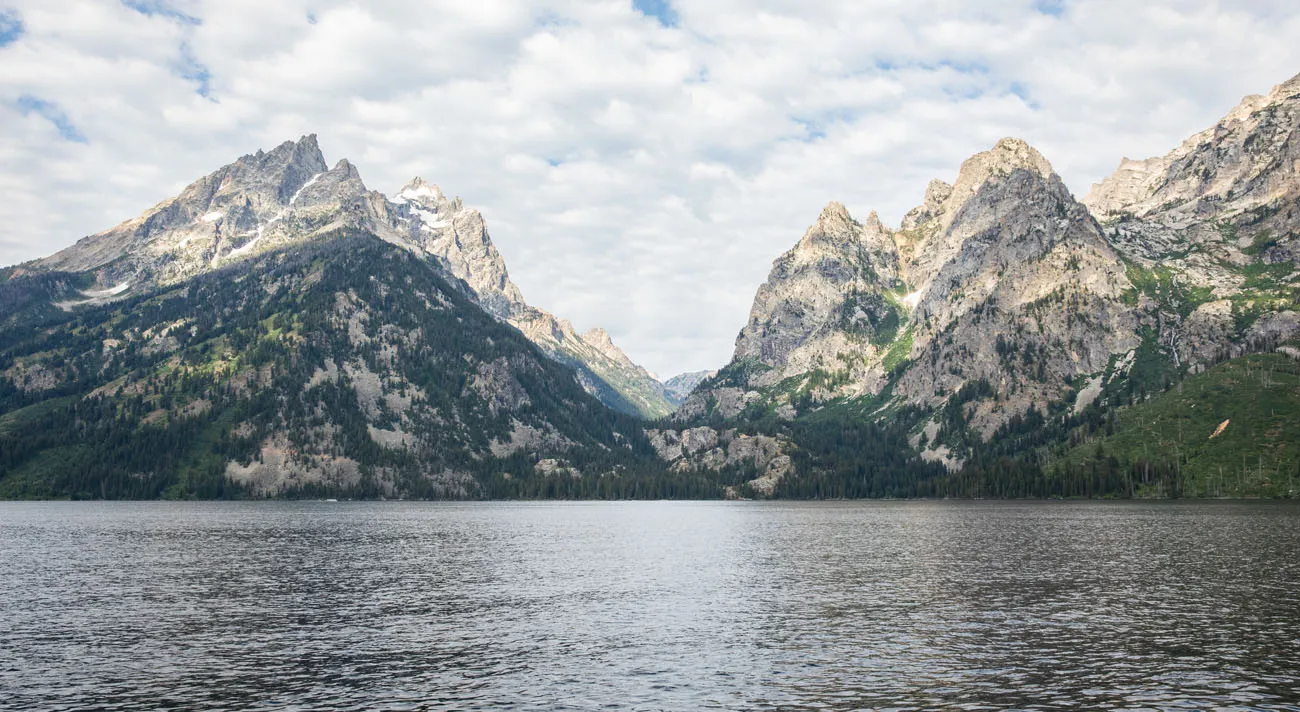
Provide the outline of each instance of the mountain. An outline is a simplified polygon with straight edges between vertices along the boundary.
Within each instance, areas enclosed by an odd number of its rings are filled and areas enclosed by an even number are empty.
[[[663,381],[665,393],[670,402],[676,406],[681,404],[701,381],[716,375],[716,369],[681,373]]]
[[[1248,97],[1224,119],[1163,158],[1125,162],[1081,202],[1070,193],[1044,156],[1022,141],[1008,138],[963,162],[954,182],[930,181],[921,204],[908,212],[896,230],[882,225],[874,213],[859,223],[840,203],[830,203],[794,246],[775,261],[739,334],[731,362],[697,387],[673,416],[684,432],[694,427],[788,435],[795,458],[794,468],[836,469],[836,462],[818,459],[817,447],[834,448],[838,437],[823,434],[855,420],[905,428],[912,451],[956,474],[989,467],[988,455],[997,452],[1042,474],[1048,432],[1069,439],[1072,428],[1094,428],[1089,419],[1149,397],[1225,358],[1295,342],[1300,335],[1300,274],[1297,270],[1296,230],[1300,212],[1300,77],[1261,97]],[[1023,430],[1049,413],[1062,414],[1058,424],[1027,440]],[[773,491],[793,493],[801,486],[789,479]],[[1072,489],[1051,485],[1034,491],[1064,493]]]
[[[1094,187],[1084,200],[1128,263],[1130,275],[1139,289],[1139,305],[1157,312],[1159,338],[1175,364],[1201,364],[1226,347],[1238,349],[1257,339],[1283,340],[1296,332],[1300,252],[1300,82],[1300,75],[1276,87],[1267,96],[1248,96],[1218,124],[1195,135],[1166,156],[1137,161],[1124,159],[1115,173]]]
[[[791,250],[778,259],[756,295],[748,324],[740,332],[732,362],[679,408],[679,418],[756,416],[766,411],[788,420],[838,399],[877,398],[884,392],[901,404],[934,409],[967,383],[986,382],[998,393],[971,414],[975,426],[989,432],[1011,414],[1063,397],[1075,377],[1104,370],[1112,358],[1139,345],[1138,323],[1121,298],[1130,285],[1119,258],[1085,207],[1076,202],[1042,156],[1020,140],[1006,139],[964,163],[954,184],[931,182],[923,204],[909,213],[899,231],[885,228],[874,213],[860,224],[839,203],[831,203]]]
[[[366,233],[344,230],[108,304],[52,312],[24,327],[0,331],[0,494],[10,497],[304,496],[427,497],[525,496],[540,487],[586,488],[630,486],[644,471],[648,446],[636,420],[609,410],[581,389],[569,369],[547,358],[515,329],[488,315],[443,276],[433,263]],[[17,291],[40,290],[45,282],[13,278],[0,285],[0,301]]]
[[[329,169],[311,137],[239,159],[137,218],[36,262],[0,271],[0,496],[712,497],[854,497],[1295,496],[1296,459],[1289,446],[1300,345],[1300,275],[1296,234],[1300,202],[1299,77],[1243,104],[1163,158],[1129,161],[1078,201],[1036,149],[1011,137],[963,162],[951,183],[936,178],[895,229],[831,201],[790,249],[775,260],[723,369],[659,381],[627,358],[603,329],[586,331],[524,302],[478,213],[417,178],[390,199],[368,190],[346,160]]]
[[[673,410],[659,383],[604,337],[590,340],[579,335],[569,323],[526,304],[491,240],[483,216],[417,176],[391,199],[366,188],[357,170],[345,158],[329,169],[313,134],[267,151],[245,156],[188,186],[181,194],[112,229],[85,238],[50,257],[22,266],[21,271],[91,273],[95,286],[61,303],[66,307],[109,302],[177,283],[256,255],[346,229],[364,232],[436,261],[464,292],[492,315],[519,328],[550,357],[575,368],[584,387],[614,409],[648,418],[662,417]]]

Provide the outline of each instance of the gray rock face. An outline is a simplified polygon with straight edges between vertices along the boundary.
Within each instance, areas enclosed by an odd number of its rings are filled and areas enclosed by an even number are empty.
[[[1191,137],[1167,155],[1138,161],[1124,159],[1115,173],[1094,187],[1083,201],[1103,224],[1108,238],[1133,266],[1172,285],[1171,293],[1142,294],[1142,306],[1152,313],[1162,341],[1177,361],[1196,363],[1263,333],[1281,341],[1295,334],[1287,326],[1296,310],[1290,295],[1300,284],[1300,116],[1300,79],[1298,75],[1263,96],[1248,96],[1216,125]],[[1256,329],[1256,322],[1280,326]]]
[[[1136,161],[1124,158],[1116,172],[1093,188],[1083,202],[1104,222],[1124,217],[1155,218],[1167,225],[1194,223],[1213,216],[1221,217],[1295,198],[1300,170],[1300,74],[1275,88],[1267,96],[1249,95],[1218,124],[1185,140],[1182,145],[1165,156]]]
[[[1022,141],[1004,138],[992,149],[965,162],[950,194],[927,223],[916,223],[923,236],[905,272],[915,288],[909,300],[914,302],[912,362],[895,389],[912,403],[935,407],[967,381],[987,379],[1003,398],[999,408],[980,413],[978,425],[987,432],[1011,415],[1062,397],[1074,377],[1104,370],[1112,357],[1139,345],[1137,320],[1121,299],[1132,288],[1119,258],[1085,208],[1076,202],[1043,157]],[[1032,354],[1033,373],[1027,373],[1025,353]]]
[[[830,203],[796,246],[776,260],[768,279],[757,292],[748,322],[737,338],[734,360],[751,360],[773,368],[769,379],[798,374],[837,356],[842,346],[836,337],[840,333],[874,334],[893,311],[884,294],[897,286],[898,258],[890,235],[873,212],[864,223],[855,222],[841,203]],[[785,370],[793,362],[793,371]]]
[[[1020,140],[1008,139],[966,161],[953,185],[932,180],[921,205],[909,212],[897,232],[886,230],[873,214],[861,225],[833,202],[793,249],[778,259],[768,280],[758,291],[749,322],[740,333],[728,380],[690,397],[677,413],[683,421],[709,413],[731,418],[754,402],[770,402],[779,418],[795,417],[797,401],[805,408],[833,399],[875,394],[891,380],[887,371],[908,365],[894,380],[896,393],[910,404],[935,407],[965,382],[984,378],[1000,388],[1004,406],[988,412],[982,424],[988,429],[1015,413],[1061,396],[1075,376],[1105,368],[1111,356],[1137,346],[1137,322],[1119,301],[1130,285],[1119,258],[1085,208],[1075,201],[1043,156]],[[1007,358],[1008,349],[1035,354],[1045,366],[1027,386],[1022,364]]]
[[[670,402],[676,405],[681,405],[695,388],[703,381],[716,375],[716,369],[683,373],[668,379],[663,382],[665,393]]]
[[[673,471],[684,472],[707,470],[718,471],[725,467],[733,467],[753,474],[754,478],[748,482],[758,494],[770,495],[781,479],[794,471],[793,465],[788,453],[793,445],[783,437],[741,434],[734,430],[719,431],[710,427],[698,427],[679,430],[647,430],[646,434],[661,459],[668,463]]]

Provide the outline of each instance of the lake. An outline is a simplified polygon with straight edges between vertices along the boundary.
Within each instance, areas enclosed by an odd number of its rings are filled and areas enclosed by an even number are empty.
[[[0,709],[208,710],[387,709],[646,710],[751,709],[1300,709],[1300,506],[1284,503],[1172,502],[904,502],[348,503],[305,502],[141,503],[0,503]]]

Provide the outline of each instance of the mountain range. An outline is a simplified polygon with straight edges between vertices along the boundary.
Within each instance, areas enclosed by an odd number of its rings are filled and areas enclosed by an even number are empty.
[[[1123,162],[1082,200],[1071,194],[1044,155],[1010,137],[963,162],[951,184],[936,178],[896,228],[831,201],[760,285],[729,364],[661,382],[627,357],[601,328],[579,334],[570,323],[526,303],[492,242],[483,215],[417,177],[391,197],[369,190],[348,160],[328,167],[313,135],[240,158],[138,216],[48,257],[0,272],[0,496],[351,496],[401,497],[598,496],[819,496],[1205,494],[1214,475],[1195,463],[1223,462],[1221,443],[1258,460],[1250,479],[1243,459],[1235,494],[1291,494],[1300,393],[1285,394],[1281,416],[1240,413],[1231,438],[1163,441],[1108,457],[1104,443],[1131,443],[1114,430],[1154,427],[1132,413],[1187,417],[1158,405],[1192,378],[1215,389],[1202,408],[1227,412],[1246,362],[1284,382],[1300,351],[1300,83],[1300,76],[1242,104],[1164,157]]]

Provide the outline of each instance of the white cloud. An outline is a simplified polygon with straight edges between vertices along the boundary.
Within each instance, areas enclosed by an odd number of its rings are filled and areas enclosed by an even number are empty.
[[[1038,145],[1078,194],[1112,170],[1121,157],[1162,154],[1221,116],[1245,94],[1260,92],[1300,71],[1300,9],[1280,0],[1236,2],[1081,0],[968,3],[951,0],[840,2],[677,0],[672,28],[634,10],[631,0],[521,2],[264,0],[10,0],[22,32],[0,44],[0,244],[0,264],[39,257],[135,214],[237,156],[315,131],[331,162],[348,156],[372,187],[390,193],[417,173],[480,208],[525,297],[584,328],[603,324],[632,357],[662,375],[724,364],[770,262],[795,241],[828,200],[842,200],[859,218],[874,208],[891,224],[919,200],[930,177],[953,178],[961,160],[1008,134]],[[86,143],[71,142],[49,116],[64,117]]]

